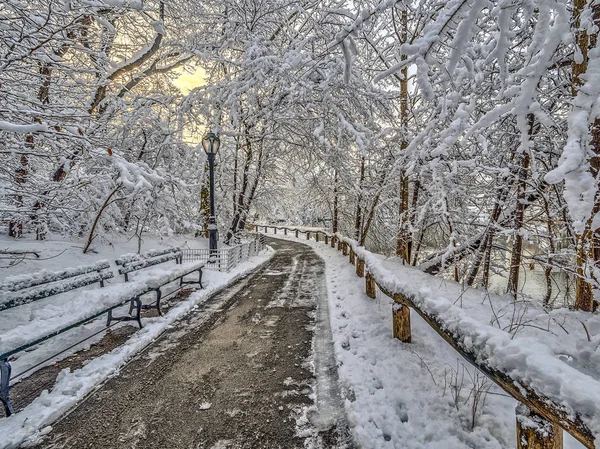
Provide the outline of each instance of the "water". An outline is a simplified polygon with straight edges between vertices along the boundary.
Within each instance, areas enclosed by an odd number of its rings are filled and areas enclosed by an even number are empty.
[[[528,299],[542,301],[546,295],[547,289],[545,273],[545,268],[537,264],[530,266],[521,266],[519,276],[519,280],[518,295]],[[573,305],[575,301],[575,277],[554,267],[550,275],[552,282],[552,292],[550,300],[551,305],[558,307]],[[489,292],[497,294],[506,294],[508,278],[508,271],[510,263],[510,254],[505,252],[504,257],[500,256],[494,262],[502,267],[502,274],[494,274],[490,277]]]

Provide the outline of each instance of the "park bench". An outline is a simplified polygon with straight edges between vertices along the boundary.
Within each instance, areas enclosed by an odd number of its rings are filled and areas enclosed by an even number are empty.
[[[125,254],[116,260],[116,265],[120,267],[118,271],[119,275],[123,275],[125,282],[128,282],[131,274],[138,273],[137,279],[144,278],[146,282],[156,295],[156,299],[154,305],[150,304],[143,304],[142,309],[149,309],[153,307],[157,308],[158,314],[162,316],[161,305],[161,300],[163,297],[162,288],[172,282],[179,280],[179,288],[186,284],[197,283],[202,288],[202,278],[204,263],[199,262],[182,265],[183,254],[181,248],[171,248],[160,250],[151,250],[142,254]],[[145,271],[140,271],[173,260],[180,266],[170,270],[166,273],[162,272],[158,274],[155,270]],[[194,272],[198,272],[198,281],[185,281],[184,278]],[[130,315],[135,304],[131,303]],[[109,324],[112,317],[112,315],[109,311]]]
[[[98,283],[103,288],[83,291],[75,299],[78,303],[72,305],[73,299],[65,298],[64,303],[58,302],[58,310],[53,310],[55,316],[46,317],[42,324],[37,320],[32,320],[16,327],[0,336],[0,401],[4,407],[6,416],[13,414],[14,410],[9,397],[9,391],[11,372],[10,357],[18,353],[31,348],[51,338],[89,322],[108,312],[107,327],[114,321],[126,321],[135,320],[141,329],[142,296],[157,291],[157,307],[160,311],[161,287],[179,279],[180,285],[191,283],[184,281],[184,277],[195,272],[199,273],[198,283],[201,287],[203,263],[197,262],[181,265],[182,254],[179,248],[159,251],[151,251],[142,255],[127,255],[118,259],[119,274],[126,277],[127,282],[105,286],[105,280],[115,277],[108,261],[102,261],[86,266],[70,268],[56,272],[45,270],[30,274],[13,276],[4,280],[0,285],[0,312],[25,306],[39,300],[72,291],[76,289]],[[139,274],[133,281],[129,282],[129,274],[173,259],[180,264],[168,270],[150,271]],[[129,315],[118,317],[112,315],[113,309],[130,304]]]
[[[139,298],[147,287],[140,285],[121,293],[117,284],[111,287],[81,292],[86,295],[86,307],[66,313],[59,313],[51,326],[43,325],[34,322],[16,327],[17,331],[5,333],[0,340],[0,398],[7,417],[14,412],[9,399],[9,387],[11,372],[11,367],[8,361],[11,356],[85,323],[115,308],[135,300],[141,305]],[[104,288],[105,281],[114,277],[108,261],[100,261],[93,264],[56,271],[43,270],[34,273],[8,277],[0,286],[0,311],[12,309],[83,287],[98,283]],[[138,317],[128,317],[128,319],[136,319],[141,326],[138,313]]]

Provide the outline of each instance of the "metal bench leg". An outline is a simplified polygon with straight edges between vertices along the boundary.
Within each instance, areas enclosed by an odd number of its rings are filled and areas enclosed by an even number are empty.
[[[135,300],[133,299],[131,300],[130,301],[129,311],[128,314],[131,315],[132,315],[133,311],[135,307],[135,302],[134,302]]]
[[[156,290],[156,306],[159,316],[162,316],[161,308],[161,304],[160,302],[162,297],[162,293],[160,288],[159,288],[157,289]]]
[[[5,359],[0,360],[0,400],[3,404],[5,412],[5,414],[7,417],[13,414],[14,410],[9,397],[9,390],[11,371],[11,367],[9,362]]]
[[[136,313],[135,316],[127,316],[129,315],[121,316],[113,316],[113,311],[112,309],[108,311],[107,323],[107,327],[109,327],[112,321],[127,321],[136,320],[140,328],[144,327],[141,322],[141,311],[143,307],[142,302],[139,297],[131,300],[130,303],[130,315],[135,308]]]
[[[140,330],[143,326],[142,327],[141,317],[142,303],[139,297],[134,299],[136,306],[136,314],[135,319],[137,320]]]

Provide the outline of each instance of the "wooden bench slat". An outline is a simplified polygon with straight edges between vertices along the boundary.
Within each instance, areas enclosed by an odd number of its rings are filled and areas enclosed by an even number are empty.
[[[119,274],[123,275],[135,271],[140,270],[144,268],[156,265],[173,260],[179,259],[181,255],[181,252],[177,253],[170,253],[166,254],[150,259],[143,258],[137,261],[128,262],[122,266],[119,270]]]
[[[157,257],[169,254],[177,253],[181,254],[181,249],[176,247],[171,247],[166,249],[158,249],[150,250],[142,254],[131,253],[129,254],[125,254],[120,257],[115,261],[116,265],[120,266],[137,261],[145,259]]]
[[[62,293],[66,292],[105,280],[113,278],[114,274],[110,271],[104,271],[89,273],[75,277],[71,279],[64,279],[55,284],[49,285],[39,285],[25,291],[7,292],[0,292],[0,311],[22,305]]]
[[[110,263],[105,260],[89,265],[78,267],[73,267],[58,271],[41,270],[37,272],[13,276],[6,278],[0,286],[0,291],[10,291],[12,292],[45,284],[58,281],[77,276],[83,275],[89,273],[106,270],[110,268]]]

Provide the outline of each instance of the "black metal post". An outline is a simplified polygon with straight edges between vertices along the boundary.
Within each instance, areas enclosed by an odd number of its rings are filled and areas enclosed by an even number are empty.
[[[208,230],[209,230],[209,240],[210,258],[217,255],[217,248],[218,244],[217,239],[217,227],[215,214],[214,195],[214,153],[208,153],[209,169],[209,178],[210,190],[209,194],[210,198],[210,214]]]

